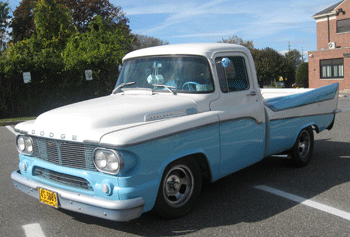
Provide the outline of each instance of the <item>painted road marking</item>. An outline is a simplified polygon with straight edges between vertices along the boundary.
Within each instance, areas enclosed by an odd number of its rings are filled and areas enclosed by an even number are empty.
[[[15,131],[11,126],[5,126],[8,130],[17,136],[19,134],[16,132]]]
[[[289,193],[272,188],[264,185],[259,185],[261,186],[255,186],[255,188],[274,194],[285,198],[296,202],[302,204],[322,211],[348,220],[350,220],[350,213],[331,207],[326,205],[309,200]]]
[[[29,237],[45,237],[45,235],[42,230],[40,224],[36,223],[32,223],[34,224],[28,224],[21,227],[25,230],[24,231],[26,236]]]

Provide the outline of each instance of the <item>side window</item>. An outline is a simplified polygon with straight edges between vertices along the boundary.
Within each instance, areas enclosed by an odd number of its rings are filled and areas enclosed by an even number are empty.
[[[247,73],[245,61],[243,57],[239,56],[232,56],[228,57],[219,57],[215,59],[220,85],[222,92],[227,93],[225,92],[241,91],[249,89],[249,81]]]

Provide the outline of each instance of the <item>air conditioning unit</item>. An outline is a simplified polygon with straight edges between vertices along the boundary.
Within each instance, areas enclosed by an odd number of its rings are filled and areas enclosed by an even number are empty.
[[[336,42],[330,42],[328,43],[329,49],[335,49],[336,47]]]

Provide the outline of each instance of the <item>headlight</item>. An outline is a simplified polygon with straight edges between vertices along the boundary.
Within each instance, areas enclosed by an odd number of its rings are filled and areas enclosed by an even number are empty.
[[[96,148],[94,152],[94,163],[96,167],[99,171],[111,174],[117,174],[123,170],[124,165],[124,161],[122,157],[119,152],[112,150],[108,149]]]
[[[17,148],[19,152],[28,155],[32,155],[33,153],[33,142],[31,138],[26,136],[20,135],[18,136],[17,137],[16,142]]]

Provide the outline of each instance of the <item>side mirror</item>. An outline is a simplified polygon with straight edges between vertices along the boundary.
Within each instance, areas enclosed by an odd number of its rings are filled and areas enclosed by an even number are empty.
[[[226,58],[223,58],[221,61],[222,66],[225,68],[227,68],[230,64],[231,63],[230,59]]]
[[[118,68],[119,73],[120,73],[122,69],[122,65],[120,64],[119,63]]]
[[[230,64],[231,62],[229,58],[222,58],[222,60],[221,61],[217,61],[216,64],[222,63],[221,64],[223,68],[227,68]]]

